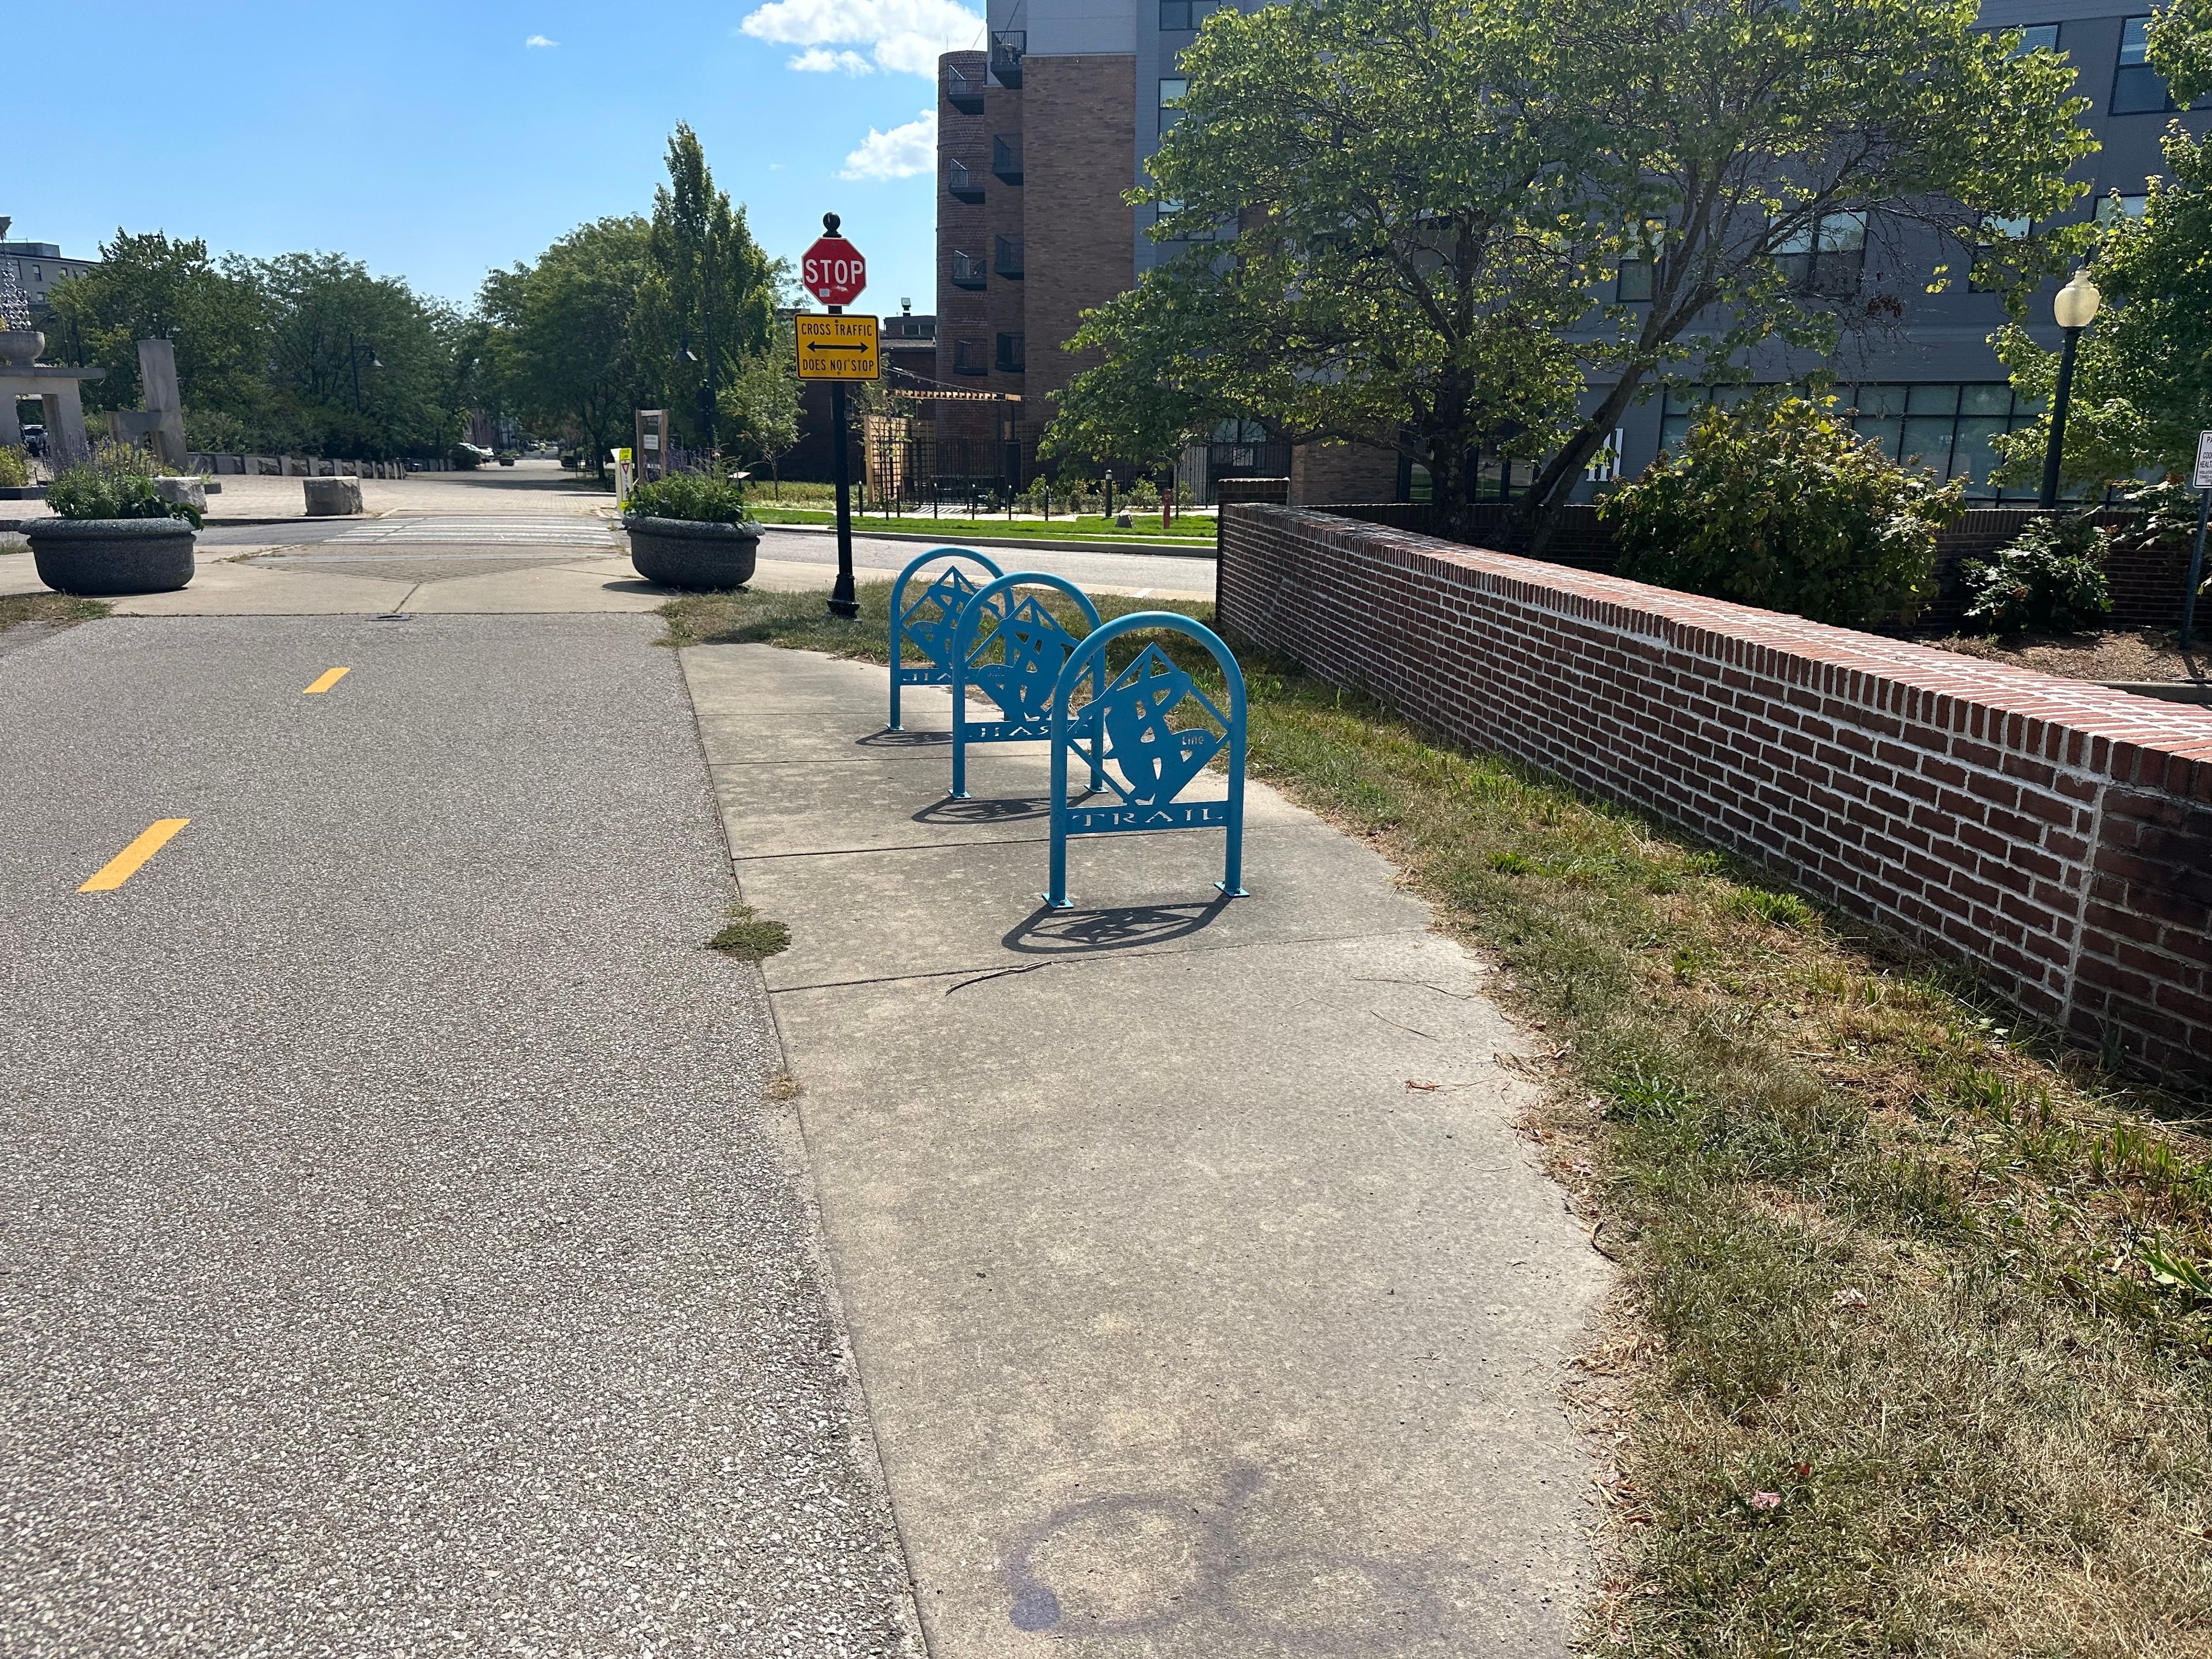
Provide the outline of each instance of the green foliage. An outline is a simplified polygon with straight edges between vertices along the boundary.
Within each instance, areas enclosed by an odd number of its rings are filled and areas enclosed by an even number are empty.
[[[479,294],[484,329],[476,356],[488,394],[539,427],[558,429],[580,441],[603,474],[609,450],[627,441],[637,407],[666,408],[675,428],[699,444],[719,441],[735,465],[769,465],[797,444],[799,407],[789,331],[775,325],[774,307],[780,273],[751,238],[743,210],[715,186],[696,135],[680,124],[668,145],[669,182],[657,191],[653,216],[606,217],[579,228],[546,249],[535,263],[490,274]],[[714,434],[700,431],[700,398],[711,367],[715,391]]]
[[[740,381],[747,359],[768,349],[773,331],[775,272],[750,233],[744,211],[715,185],[698,138],[689,125],[679,122],[666,147],[667,184],[658,187],[647,239],[647,261],[630,322],[635,356],[653,378],[659,398],[698,447],[712,447],[720,434],[697,429],[701,393],[710,375],[717,390]],[[718,395],[714,418],[719,427],[720,400]]]
[[[1439,11],[1413,0],[1342,0],[1342,3],[1215,13],[1182,59],[1190,90],[1152,167],[1157,239],[1186,243],[1130,291],[1089,315],[1073,345],[1104,354],[1067,388],[1043,447],[1063,460],[1150,459],[1228,418],[1256,418],[1291,439],[1328,437],[1403,449],[1432,468],[1442,500],[1462,499],[1466,455],[1482,446],[1534,456],[1563,436],[1581,383],[1566,328],[1588,307],[1583,284],[1598,231],[1577,205],[1579,166],[1594,165],[1583,112],[1558,100],[1561,41],[1534,9],[1492,3]]]
[[[152,462],[141,451],[108,445],[90,461],[64,470],[55,477],[47,492],[47,504],[57,516],[70,520],[135,520],[174,518],[188,520],[196,530],[202,526],[201,512],[187,504],[167,502],[156,491]]]
[[[775,325],[769,345],[738,360],[733,379],[719,389],[720,435],[725,461],[740,469],[769,466],[795,447],[800,435],[801,405],[792,324],[782,320]]]
[[[1463,515],[1469,451],[1545,458],[1523,514],[1531,527],[1564,501],[1630,405],[1677,374],[1716,379],[1766,343],[1821,351],[1900,301],[1859,283],[1811,293],[1792,286],[1779,260],[1837,215],[1875,212],[1875,234],[1934,230],[1972,239],[1984,216],[2051,222],[2081,192],[2066,171],[2093,149],[2064,59],[1979,28],[1974,0],[1721,0],[1686,9],[1671,0],[1480,0],[1441,11],[1418,0],[1333,0],[1329,4],[1217,11],[1185,54],[1181,116],[1149,164],[1156,238],[1234,235],[1188,244],[1087,319],[1074,344],[1101,355],[1063,394],[1046,447],[1060,457],[1152,456],[1228,416],[1255,418],[1291,440],[1328,437],[1399,449],[1430,467],[1445,514]],[[2008,246],[2006,278],[2017,285],[2051,264],[2069,230]],[[1652,267],[1648,306],[1601,300],[1615,266],[1632,255]],[[1567,351],[1559,331],[1571,323],[1585,335]]]
[[[746,520],[744,486],[738,480],[705,474],[678,473],[634,486],[629,498],[628,511],[635,515],[710,523],[736,523]]]
[[[0,447],[0,488],[23,488],[29,483],[27,460],[22,449],[12,447]]]
[[[83,387],[88,409],[138,408],[142,400],[137,341],[164,337],[173,342],[179,386],[186,408],[219,409],[239,414],[263,410],[270,399],[264,374],[271,325],[269,299],[253,263],[234,256],[216,261],[204,240],[171,239],[161,232],[135,234],[118,228],[92,269],[55,287],[49,296],[54,316],[46,331],[53,344],[68,339],[78,362],[106,367],[106,376]]]
[[[2098,319],[2080,338],[2062,459],[2062,477],[2069,485],[2092,492],[2124,479],[2185,470],[2199,430],[2212,427],[2212,307],[2205,302],[2212,276],[2212,148],[2174,123],[2163,141],[2167,175],[2151,181],[2142,216],[2116,216],[2102,230],[2087,270],[2106,299]],[[2150,33],[2151,62],[2166,74],[2179,102],[2212,93],[2212,0],[2181,0],[2154,18]],[[1992,338],[2016,388],[2047,403],[2055,386],[2060,354],[2040,348],[2015,324]],[[2033,484],[2040,477],[2050,435],[2047,416],[1995,441],[2006,459],[1996,476],[2003,483]]]
[[[289,254],[264,261],[210,258],[205,242],[118,231],[94,269],[54,289],[55,336],[69,337],[81,360],[106,367],[107,375],[87,388],[97,408],[136,408],[142,399],[137,341],[165,337],[173,343],[189,440],[197,446],[378,459],[441,449],[458,428],[458,411],[470,398],[460,375],[463,319],[394,279],[373,277],[361,263],[336,254]]]
[[[1899,468],[1875,442],[1857,437],[1831,398],[1784,398],[1708,405],[1689,431],[1679,456],[1664,453],[1644,474],[1610,494],[1599,508],[1623,551],[1618,574],[1634,579],[1850,627],[1911,617],[1932,593],[1936,533],[1961,513],[1962,480],[1938,486],[1927,473]]]
[[[606,217],[579,228],[549,247],[532,265],[491,274],[482,288],[479,304],[494,327],[489,352],[512,407],[538,424],[568,428],[583,440],[595,469],[604,471],[608,451],[623,441],[646,388],[632,338],[631,319],[647,270],[648,228],[642,217]]]
[[[2112,597],[2102,562],[2108,538],[2088,513],[2033,520],[1993,560],[1969,562],[1961,570],[1961,580],[1970,599],[1964,614],[1968,622],[1991,634],[2077,632],[2100,624],[2111,614]]]

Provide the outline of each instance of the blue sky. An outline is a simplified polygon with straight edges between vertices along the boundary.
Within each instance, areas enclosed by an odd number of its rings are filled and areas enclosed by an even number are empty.
[[[433,295],[467,302],[487,268],[529,258],[576,224],[604,215],[649,211],[667,135],[680,118],[698,130],[719,184],[747,208],[754,234],[770,253],[795,258],[833,209],[871,262],[864,307],[889,313],[908,295],[919,313],[933,310],[933,63],[936,52],[978,42],[981,9],[956,0],[665,0],[654,5],[380,3],[51,0],[9,7],[11,58],[39,66],[15,115],[19,143],[0,201],[15,238],[51,241],[86,258],[118,227],[204,237],[213,249],[262,256],[298,249],[343,251]]]

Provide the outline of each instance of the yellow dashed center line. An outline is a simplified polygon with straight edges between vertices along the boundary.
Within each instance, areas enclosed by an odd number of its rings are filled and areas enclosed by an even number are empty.
[[[326,692],[350,671],[347,666],[333,667],[327,671],[305,689],[303,695],[318,695]]]
[[[119,888],[163,846],[191,821],[186,817],[158,819],[138,836],[129,846],[77,890],[80,893],[106,891]]]

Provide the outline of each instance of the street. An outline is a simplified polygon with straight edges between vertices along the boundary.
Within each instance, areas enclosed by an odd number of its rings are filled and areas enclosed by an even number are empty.
[[[12,781],[0,850],[0,1066],[9,1128],[0,1142],[0,1650],[13,1655],[725,1651],[867,1656],[902,1651],[902,1577],[830,1311],[781,1109],[765,1093],[780,1060],[757,975],[704,949],[733,895],[684,686],[651,617],[118,619],[49,639],[0,661],[0,774]],[[114,891],[76,890],[157,818],[191,822]],[[328,692],[301,694],[334,665],[350,670]]]

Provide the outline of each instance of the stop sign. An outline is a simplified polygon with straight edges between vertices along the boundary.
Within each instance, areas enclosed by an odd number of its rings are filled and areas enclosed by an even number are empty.
[[[817,239],[802,257],[801,284],[825,306],[841,307],[850,304],[865,289],[866,276],[865,258],[849,240],[836,235],[825,235]]]

